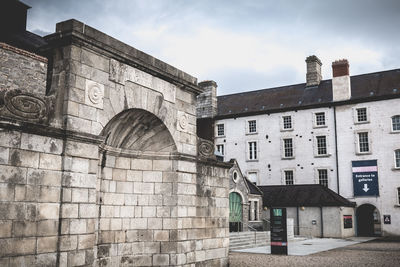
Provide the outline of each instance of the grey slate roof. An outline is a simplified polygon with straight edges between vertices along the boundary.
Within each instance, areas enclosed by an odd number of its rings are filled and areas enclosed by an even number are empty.
[[[328,188],[318,184],[305,184],[301,185],[288,185],[266,186],[257,186],[263,193],[263,205],[269,207],[301,207],[299,206],[312,207],[337,206],[354,207],[355,203],[349,201]]]
[[[361,102],[400,97],[400,69],[394,69],[394,70],[351,76],[351,82],[352,96],[350,100],[336,103],[332,102],[332,80],[322,80],[319,86],[307,87],[305,83],[260,90],[246,92],[228,95],[218,96],[218,113],[217,118],[245,116],[258,114],[279,112],[281,111],[302,109],[319,106],[328,106],[340,104],[347,104],[351,102]]]
[[[249,189],[250,193],[250,194],[257,195],[261,195],[263,194],[261,190],[254,184],[251,182],[245,177],[243,177]]]

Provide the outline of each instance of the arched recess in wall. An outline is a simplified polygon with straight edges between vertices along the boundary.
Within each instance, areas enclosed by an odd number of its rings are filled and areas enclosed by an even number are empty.
[[[160,119],[153,114],[143,109],[128,109],[118,114],[111,119],[104,128],[100,135],[105,137],[105,145],[109,147],[130,151],[135,151],[143,153],[149,152],[168,153],[177,151],[177,148],[173,138],[166,126]]]

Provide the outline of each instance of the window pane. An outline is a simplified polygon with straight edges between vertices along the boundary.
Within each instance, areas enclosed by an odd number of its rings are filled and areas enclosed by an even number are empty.
[[[320,155],[326,155],[327,153],[326,136],[318,136],[316,137],[317,139],[317,154]]]
[[[400,188],[397,188],[398,198],[398,203],[400,206]]]
[[[217,151],[221,153],[223,156],[224,154],[224,146],[222,143],[221,145],[217,145]]]
[[[392,127],[393,131],[400,131],[400,115],[395,115],[397,116],[392,117]]]
[[[326,169],[320,169],[319,171],[318,169],[319,180],[319,184],[324,186],[328,187],[328,174]]]
[[[395,166],[396,168],[400,168],[400,149],[398,150],[396,150],[395,153]]]
[[[317,113],[315,114],[316,118],[316,124],[317,126],[321,126],[325,125],[325,113],[323,112],[319,113]]]
[[[254,120],[250,120],[252,121],[248,121],[249,131],[249,133],[255,133],[257,132],[256,121]]]
[[[253,183],[254,184],[258,183],[257,182],[257,172],[250,172],[249,171],[248,176],[249,181]]]
[[[285,181],[286,185],[292,185],[294,184],[293,171],[289,170],[284,172],[285,174]]]
[[[293,157],[293,146],[292,139],[290,138],[288,139],[284,139],[284,157],[288,158],[289,157]]]
[[[257,142],[248,142],[249,150],[249,160],[256,160],[257,158]]]
[[[254,220],[258,220],[258,202],[256,201],[252,202],[254,203]]]
[[[291,116],[283,116],[283,128],[286,129],[291,129],[292,127],[292,125]]]
[[[360,122],[366,122],[367,120],[367,109],[365,108],[361,108],[357,109],[357,121]]]
[[[220,136],[224,136],[224,124],[217,124],[217,135]]]
[[[362,133],[358,133],[359,137],[359,152],[369,152],[369,146],[368,133],[366,132],[360,132]]]

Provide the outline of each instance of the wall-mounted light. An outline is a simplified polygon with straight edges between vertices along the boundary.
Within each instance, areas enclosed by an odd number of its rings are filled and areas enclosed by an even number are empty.
[[[264,208],[264,211],[267,211],[268,209],[268,207],[266,205]]]
[[[299,208],[303,211],[305,210],[305,207],[303,206]]]

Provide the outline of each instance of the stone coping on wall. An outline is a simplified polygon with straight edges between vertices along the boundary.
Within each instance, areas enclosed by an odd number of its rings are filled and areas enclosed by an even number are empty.
[[[198,79],[174,67],[139,50],[120,41],[81,22],[73,19],[62,22],[56,24],[56,32],[44,37],[49,44],[47,49],[72,43],[88,47],[91,49],[96,50],[100,49],[102,54],[108,53],[110,58],[114,58],[122,62],[161,78],[168,81],[179,85],[184,89],[200,94],[204,90],[196,84]]]
[[[48,59],[39,55],[27,51],[10,45],[2,42],[0,42],[0,48],[13,52],[17,54],[25,56],[39,61],[47,64],[48,63]]]

